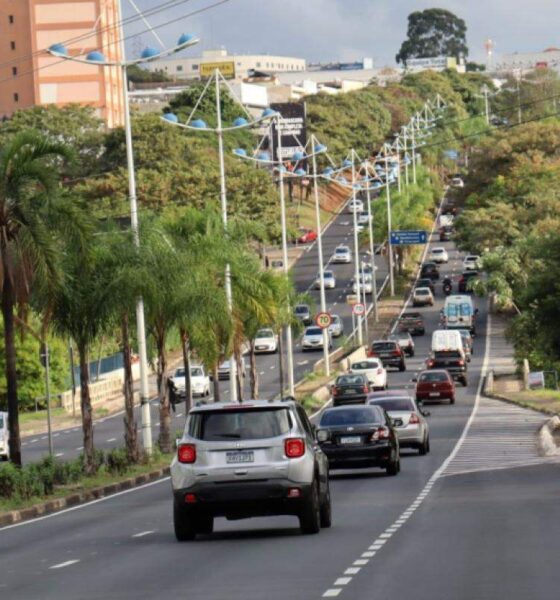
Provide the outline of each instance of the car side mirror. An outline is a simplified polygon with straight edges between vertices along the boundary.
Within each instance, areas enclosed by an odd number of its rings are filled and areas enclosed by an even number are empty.
[[[418,378],[417,377],[413,377],[415,378],[412,378],[412,382],[416,383],[418,382]]]

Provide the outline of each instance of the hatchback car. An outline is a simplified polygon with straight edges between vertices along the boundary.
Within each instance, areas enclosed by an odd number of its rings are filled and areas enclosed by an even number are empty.
[[[254,352],[258,354],[259,353],[273,353],[277,352],[278,348],[278,335],[274,333],[273,329],[267,328],[262,329],[258,330],[254,340]]]
[[[324,285],[325,289],[335,289],[336,285],[336,279],[332,270],[324,270],[323,275]],[[319,274],[314,281],[314,289],[321,289],[321,280]]]
[[[358,213],[362,213],[364,209],[364,206],[362,201],[358,199],[353,199],[348,203],[347,208],[347,212],[353,214],[354,212]]]
[[[431,250],[428,256],[429,260],[437,264],[444,264],[449,262],[449,257],[447,251],[442,247],[435,247],[431,249]]]
[[[430,289],[426,287],[418,287],[414,289],[412,296],[412,303],[414,307],[423,306],[427,305],[432,306],[434,305],[434,297]]]
[[[458,293],[465,293],[472,292],[472,287],[473,283],[477,280],[479,275],[478,271],[474,270],[470,270],[462,273],[461,277],[459,278],[458,285]]]
[[[454,404],[455,400],[455,385],[452,377],[447,370],[439,369],[435,369],[421,372],[417,378],[416,387],[416,402],[421,403],[431,401],[438,401],[448,399],[450,404]]]
[[[406,356],[414,357],[415,353],[415,344],[413,339],[410,333],[404,332],[398,332],[389,335],[387,339],[392,341],[396,341],[404,352]]]
[[[398,368],[401,372],[406,371],[406,365],[404,353],[397,342],[393,341],[381,340],[372,342],[369,352],[368,350],[368,357],[376,357],[381,359],[382,363],[386,368],[390,366]]]
[[[334,407],[343,404],[364,403],[371,388],[368,378],[365,374],[360,374],[349,373],[347,374],[339,375],[331,387],[331,394]]]
[[[462,178],[458,176],[455,176],[451,181],[451,185],[456,188],[463,188],[464,186],[464,182]]]
[[[240,519],[258,516],[291,515],[298,517],[302,533],[313,534],[331,525],[331,509],[328,476],[328,460],[316,442],[312,426],[302,407],[294,401],[274,402],[256,401],[242,404],[219,403],[194,407],[190,412],[171,467],[171,479],[174,499],[173,512],[175,534],[178,541],[192,540],[199,534],[210,534],[213,530],[215,518]]]
[[[420,278],[428,278],[434,280],[438,280],[440,276],[438,267],[436,263],[432,262],[427,262],[422,265],[421,269]]]
[[[417,405],[414,399],[407,394],[390,397],[380,398],[368,401],[368,405],[380,406],[384,409],[392,420],[398,436],[400,448],[413,448],[418,450],[419,454],[424,455],[430,451],[429,426],[425,418],[425,413]]]
[[[415,287],[417,288],[424,287],[428,287],[435,296],[435,285],[432,279],[426,278],[419,278],[416,282]]]
[[[323,350],[324,344],[323,329],[316,326],[310,326],[304,332],[301,343],[302,351],[315,350]],[[327,329],[328,345],[328,349],[332,349],[332,342],[330,334]]]
[[[351,263],[352,259],[352,255],[351,251],[349,247],[344,245],[339,245],[335,250],[331,260],[332,264],[339,264],[337,263],[347,264]]]
[[[343,335],[344,331],[343,321],[339,315],[333,314],[331,316],[332,321],[329,327],[329,331],[332,337],[337,338]]]
[[[404,312],[399,318],[397,328],[398,332],[405,333],[403,332],[408,332],[412,335],[425,335],[425,326],[424,319],[421,313],[417,312]]]
[[[384,390],[387,386],[387,372],[379,358],[368,358],[363,360],[354,362],[350,366],[350,373],[355,374],[361,374],[366,375],[372,390]]]
[[[370,221],[370,214],[369,216],[367,212],[366,213],[362,213],[358,216],[358,220],[357,221],[359,226],[368,226],[368,225]],[[373,216],[372,215],[371,220],[373,220]]]
[[[311,229],[300,228],[299,232],[299,236],[296,241],[300,244],[307,244],[315,241],[318,237],[317,232]]]
[[[359,280],[360,294],[365,294],[369,295],[373,293],[373,282],[371,276],[367,276],[361,277],[360,275]],[[352,288],[354,294],[358,294],[358,285],[354,279],[353,283]]]
[[[477,255],[467,255],[463,261],[463,268],[466,272],[470,270],[475,271],[480,268],[480,257]]]
[[[295,317],[305,325],[311,325],[312,321],[311,311],[309,305],[305,304],[300,304],[295,306],[294,311]]]
[[[219,364],[218,369],[218,380],[229,380],[231,373],[231,362],[228,358]],[[241,376],[244,377],[246,376],[246,364],[245,359],[243,356],[241,359]]]
[[[320,448],[328,458],[330,469],[345,468],[364,468],[379,467],[386,470],[388,475],[397,475],[400,470],[400,451],[398,437],[389,417],[382,408],[374,406],[347,406],[327,409],[323,413],[317,431],[317,438]]]

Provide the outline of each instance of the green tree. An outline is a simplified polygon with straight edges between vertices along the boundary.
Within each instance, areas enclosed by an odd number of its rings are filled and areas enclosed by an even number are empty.
[[[132,65],[127,68],[127,73],[128,81],[134,83],[169,82],[173,80],[162,70],[150,71],[137,65]]]
[[[449,11],[442,9],[433,8],[422,11],[417,11],[410,14],[408,20],[407,40],[403,42],[396,58],[396,62],[406,64],[410,58],[426,58],[442,56],[454,57],[467,56],[469,51],[466,42],[467,27],[464,20]]]
[[[19,413],[18,382],[14,311],[17,306],[23,307],[27,306],[34,281],[48,285],[59,280],[56,230],[50,216],[60,211],[62,201],[59,194],[57,164],[57,158],[69,156],[67,147],[59,143],[54,143],[35,132],[30,131],[17,134],[0,148],[0,282],[1,304],[4,328],[5,368],[11,461],[21,465],[21,444],[19,428]]]

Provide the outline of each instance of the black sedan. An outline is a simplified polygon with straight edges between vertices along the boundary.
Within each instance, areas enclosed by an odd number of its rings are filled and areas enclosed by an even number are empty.
[[[333,405],[336,406],[343,404],[364,403],[368,394],[371,390],[367,376],[362,374],[347,374],[338,376],[331,388],[331,393],[333,401]]]
[[[422,265],[421,269],[420,278],[428,278],[432,280],[438,280],[440,276],[438,267],[435,263],[431,262],[427,262]]]
[[[397,434],[387,413],[380,406],[347,406],[328,409],[323,412],[317,431],[317,440],[322,450],[328,458],[330,469],[379,467],[386,470],[388,475],[395,475],[400,471],[399,446]]]

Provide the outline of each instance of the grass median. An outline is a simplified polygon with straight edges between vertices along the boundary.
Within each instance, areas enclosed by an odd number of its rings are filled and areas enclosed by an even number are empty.
[[[528,390],[517,392],[500,392],[500,396],[509,401],[524,407],[532,409],[550,415],[560,414],[560,391],[550,390]]]

